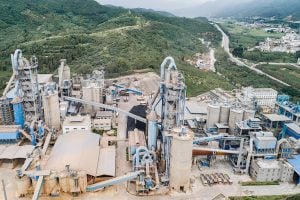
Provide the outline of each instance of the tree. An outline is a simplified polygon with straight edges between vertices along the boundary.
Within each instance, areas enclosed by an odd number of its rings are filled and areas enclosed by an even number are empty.
[[[236,48],[234,48],[232,53],[233,55],[238,57],[242,57],[244,52],[244,47],[243,49],[242,45],[238,45],[240,46]]]

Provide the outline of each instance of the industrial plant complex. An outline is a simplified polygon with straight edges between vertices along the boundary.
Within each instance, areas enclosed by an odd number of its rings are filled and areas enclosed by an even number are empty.
[[[7,189],[3,183],[3,191],[12,198],[39,199],[50,197],[61,197],[68,200],[77,195],[80,199],[114,199],[113,194],[122,193],[124,199],[130,199],[148,197],[166,198],[170,195],[182,197],[187,194],[199,199],[212,199],[219,196],[239,195],[240,184],[252,183],[285,184],[288,191],[300,191],[296,189],[300,182],[300,105],[293,103],[288,95],[280,94],[275,89],[246,87],[229,91],[218,88],[192,98],[186,96],[187,89],[184,76],[178,69],[172,57],[168,57],[161,63],[159,76],[153,73],[140,74],[112,79],[105,79],[105,68],[100,68],[87,75],[72,74],[66,60],[62,59],[56,74],[40,74],[38,60],[35,56],[29,59],[22,56],[22,51],[18,49],[11,56],[13,72],[0,100],[0,178],[10,183]],[[212,196],[206,196],[203,191],[207,191]]]

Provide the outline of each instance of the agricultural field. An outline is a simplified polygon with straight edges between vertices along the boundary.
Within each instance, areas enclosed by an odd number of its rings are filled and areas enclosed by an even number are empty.
[[[255,46],[260,42],[264,41],[267,37],[274,38],[280,38],[284,35],[281,33],[269,33],[262,29],[256,28],[249,28],[242,25],[238,24],[235,22],[225,22],[221,24],[221,26],[225,32],[230,38],[231,42],[230,43],[230,48],[235,48],[240,46],[238,45],[241,45],[245,48],[251,48]]]
[[[261,66],[257,66],[257,68],[272,76],[285,82],[296,88],[300,89],[300,69],[293,66],[287,65],[259,65]]]

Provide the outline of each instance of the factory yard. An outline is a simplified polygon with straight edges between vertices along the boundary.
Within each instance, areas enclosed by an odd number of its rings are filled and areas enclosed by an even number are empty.
[[[173,57],[167,57],[162,63],[160,76],[152,72],[135,74],[114,79],[105,79],[103,69],[96,70],[88,76],[72,75],[66,61],[62,59],[58,71],[58,79],[55,83],[51,74],[43,75],[37,73],[37,66],[25,60],[18,49],[14,56],[15,70],[0,102],[0,115],[1,119],[0,132],[0,177],[5,182],[0,191],[7,193],[7,199],[126,199],[204,199],[210,200],[219,197],[259,195],[290,194],[300,193],[300,127],[300,106],[289,101],[289,96],[280,94],[272,88],[257,88],[249,87],[228,91],[218,88],[191,98],[186,97],[186,87],[183,74],[178,71]],[[242,186],[244,182],[259,183],[280,181],[280,185]],[[31,73],[35,79],[29,79]],[[20,63],[27,66],[21,68]]]

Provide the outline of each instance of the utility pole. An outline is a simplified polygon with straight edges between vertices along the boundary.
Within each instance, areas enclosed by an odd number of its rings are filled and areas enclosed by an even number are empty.
[[[4,183],[4,180],[2,179],[3,192],[4,196],[4,200],[8,200],[7,197],[6,191]]]

